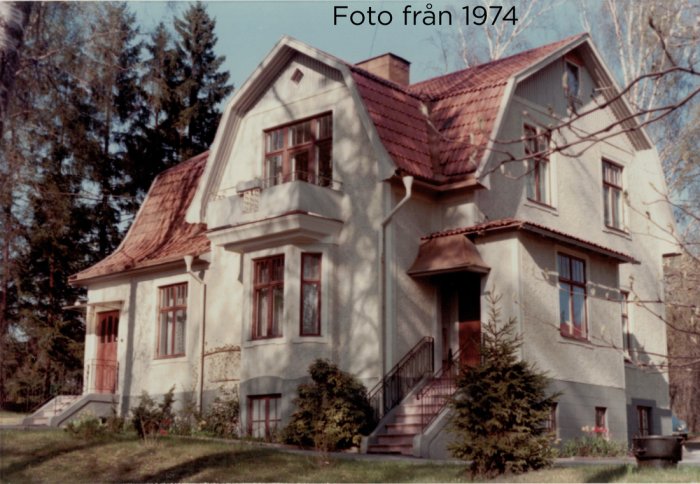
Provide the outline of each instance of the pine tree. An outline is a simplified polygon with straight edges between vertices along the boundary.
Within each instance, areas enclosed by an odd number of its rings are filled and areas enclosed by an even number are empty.
[[[471,472],[476,475],[487,476],[505,473],[520,473],[549,466],[552,462],[551,439],[545,428],[556,395],[546,396],[548,379],[531,365],[518,359],[517,352],[521,344],[520,338],[514,335],[517,324],[513,318],[504,325],[500,324],[499,296],[491,296],[490,320],[483,326],[482,363],[474,368],[462,367],[457,378],[457,389],[451,404],[454,411],[451,430],[457,437],[449,448],[455,457],[472,461]]]
[[[140,80],[143,98],[142,111],[128,136],[124,137],[124,145],[127,151],[127,170],[129,174],[127,190],[136,202],[142,200],[150,185],[157,174],[181,161],[180,156],[180,134],[177,127],[183,107],[177,90],[180,83],[179,64],[171,36],[164,24],[160,23],[151,34],[145,45],[147,56],[143,63],[143,68]],[[131,207],[132,212],[137,209],[138,203]]]
[[[214,49],[217,39],[214,32],[216,21],[209,16],[201,1],[188,8],[181,19],[175,19],[175,29],[178,35],[176,46],[181,72],[181,83],[178,90],[181,97],[184,109],[181,113],[178,125],[183,136],[181,147],[181,158],[186,159],[208,149],[214,138],[220,117],[219,105],[232,90],[232,86],[228,84],[229,73],[220,71],[221,66],[225,60],[225,56],[215,56]]]

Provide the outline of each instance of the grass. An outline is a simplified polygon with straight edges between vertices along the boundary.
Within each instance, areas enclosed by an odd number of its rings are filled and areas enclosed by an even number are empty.
[[[321,455],[300,455],[248,444],[171,438],[163,438],[145,444],[132,435],[93,440],[80,440],[58,430],[36,431],[0,431],[0,482],[172,482],[176,481],[279,482],[469,482],[463,466],[444,463],[426,463],[340,459]],[[634,466],[590,466],[553,469],[503,478],[504,482],[700,482],[700,468],[682,468],[677,470],[637,472]]]
[[[0,425],[12,425],[21,424],[23,419],[29,414],[23,413],[12,412],[4,410],[0,410]]]

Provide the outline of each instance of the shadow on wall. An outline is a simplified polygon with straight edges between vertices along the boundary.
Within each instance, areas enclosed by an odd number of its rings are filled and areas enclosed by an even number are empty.
[[[627,393],[629,401],[627,405],[628,438],[631,443],[632,438],[641,434],[642,420],[648,418],[648,434],[659,435],[670,432],[671,409],[659,407],[661,406],[670,407],[670,397],[666,391],[662,396],[660,392],[668,388],[668,381],[661,372],[654,367],[652,361],[644,350],[643,346],[633,334],[630,340],[632,359],[625,367],[625,376]],[[651,412],[647,418],[645,411]]]

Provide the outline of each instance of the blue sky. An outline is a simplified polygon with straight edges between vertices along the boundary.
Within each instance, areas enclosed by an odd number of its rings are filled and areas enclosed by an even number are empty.
[[[425,10],[426,2],[377,1],[373,2],[335,1],[205,1],[209,14],[217,20],[216,30],[218,37],[217,52],[227,57],[224,68],[228,70],[236,87],[240,86],[280,38],[286,34],[350,62],[357,62],[387,52],[392,52],[411,61],[411,82],[418,81],[441,74],[440,49],[431,41],[440,27],[403,24],[402,8],[408,3],[415,10]],[[545,21],[541,27],[531,29],[526,33],[531,47],[556,40],[582,30],[575,19],[575,8],[570,0],[557,9],[557,29],[548,28]],[[130,2],[143,29],[147,32],[161,20],[170,25],[173,14],[179,15],[188,8],[189,2],[155,2]],[[387,26],[355,26],[346,20],[340,25],[333,26],[334,6],[348,5],[348,12],[359,10],[366,12],[370,5],[376,10],[387,10],[393,14],[393,22]],[[461,7],[474,2],[454,2],[434,1],[432,10],[436,12],[454,4],[461,19]],[[475,30],[481,27],[471,26]]]

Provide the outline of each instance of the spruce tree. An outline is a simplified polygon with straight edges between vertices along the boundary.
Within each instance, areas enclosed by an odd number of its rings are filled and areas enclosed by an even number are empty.
[[[181,154],[182,159],[186,159],[208,149],[214,138],[220,117],[219,105],[234,88],[228,84],[230,73],[220,70],[226,56],[215,56],[214,49],[217,39],[214,32],[216,21],[209,16],[202,2],[197,2],[188,9],[181,18],[175,19],[175,28],[177,35],[176,49],[181,71],[181,83],[178,89],[184,108],[181,113],[178,125],[182,133]]]
[[[556,396],[547,396],[548,379],[530,364],[518,359],[517,353],[521,343],[520,337],[515,335],[516,323],[513,318],[505,324],[500,324],[499,296],[491,296],[490,320],[483,326],[482,363],[476,367],[461,367],[457,380],[457,390],[451,403],[455,414],[450,427],[456,438],[449,448],[455,457],[472,461],[470,469],[474,475],[489,476],[505,473],[520,473],[549,466],[552,462],[551,437],[546,430],[545,423],[549,418]]]

